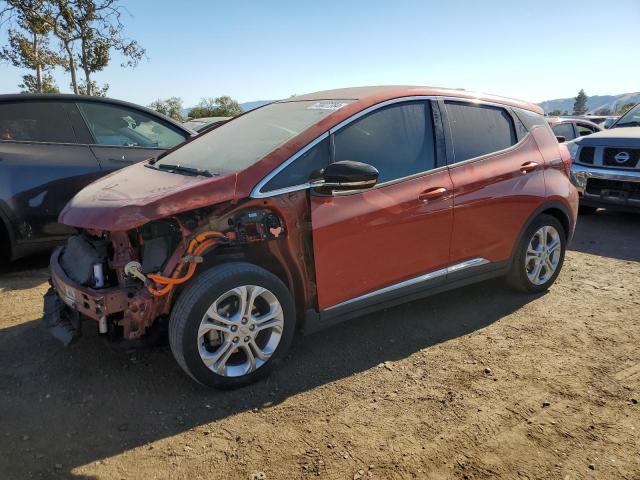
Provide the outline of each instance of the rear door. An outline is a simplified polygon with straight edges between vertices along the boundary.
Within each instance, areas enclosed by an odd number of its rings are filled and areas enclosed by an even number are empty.
[[[57,222],[58,215],[66,203],[83,187],[101,175],[100,167],[88,146],[79,144],[71,122],[70,103],[62,100],[25,100],[0,103],[0,206],[12,224],[16,241],[20,244],[44,241],[57,241],[74,230]]]
[[[545,200],[544,161],[534,139],[509,109],[494,105],[453,100],[444,100],[443,104],[448,122],[447,143],[447,154],[454,191],[454,208],[453,231],[451,246],[451,264],[472,261],[485,264],[485,269],[497,268],[509,258],[518,235],[530,214]]]
[[[319,308],[325,310],[341,305],[348,308],[384,300],[386,295],[407,292],[412,288],[423,288],[428,283],[435,285],[444,281],[444,269],[448,263],[452,221],[452,185],[446,166],[438,162],[436,133],[441,133],[441,127],[435,125],[430,101],[393,103],[360,117],[333,133],[331,140],[333,161],[354,160],[375,166],[380,171],[379,184],[371,190],[327,195],[311,194],[311,212],[317,288]]]
[[[77,102],[80,116],[84,121],[82,127],[86,132],[88,142],[92,151],[105,171],[115,170],[143,160],[156,157],[167,149],[171,148],[187,139],[188,135],[167,122],[139,110],[132,109],[125,106],[90,101],[92,102]]]

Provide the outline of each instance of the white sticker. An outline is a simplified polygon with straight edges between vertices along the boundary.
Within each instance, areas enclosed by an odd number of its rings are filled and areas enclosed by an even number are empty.
[[[308,109],[319,110],[327,110],[336,111],[345,106],[349,104],[349,102],[333,101],[320,101],[308,107]]]

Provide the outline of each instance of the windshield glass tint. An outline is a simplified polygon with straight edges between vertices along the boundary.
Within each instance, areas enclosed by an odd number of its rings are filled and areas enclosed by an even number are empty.
[[[213,173],[225,173],[242,171],[317,122],[350,102],[343,100],[335,101],[307,101],[274,103],[250,112],[204,134],[167,155],[157,163],[161,164],[174,164],[208,170]]]
[[[640,124],[640,103],[630,110],[623,116],[619,119],[615,126],[623,126],[628,123],[637,125]]]

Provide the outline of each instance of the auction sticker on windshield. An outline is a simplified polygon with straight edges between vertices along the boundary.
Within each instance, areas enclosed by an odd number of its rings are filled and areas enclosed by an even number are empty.
[[[329,101],[322,101],[315,103],[306,109],[320,110],[330,110],[335,111],[340,109],[349,104],[349,102]]]

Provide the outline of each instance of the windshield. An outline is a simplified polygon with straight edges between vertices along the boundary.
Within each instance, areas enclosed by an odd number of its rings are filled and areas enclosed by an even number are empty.
[[[306,101],[274,103],[252,111],[206,133],[163,157],[157,164],[171,164],[207,170],[215,174],[221,174],[241,171],[252,165],[283,144],[333,112],[351,102],[347,100],[317,100],[315,101]]]
[[[614,125],[614,127],[635,126],[640,126],[640,104],[638,104],[621,117]]]

